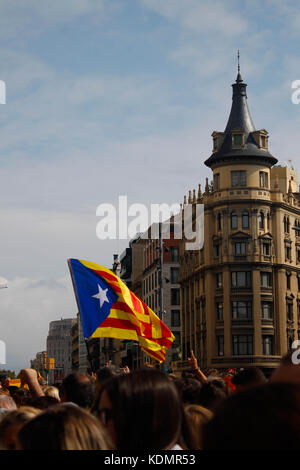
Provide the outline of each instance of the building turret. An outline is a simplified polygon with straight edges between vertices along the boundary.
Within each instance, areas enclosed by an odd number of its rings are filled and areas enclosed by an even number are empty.
[[[256,130],[250,114],[248,106],[246,89],[247,85],[242,78],[239,71],[236,80],[233,86],[232,105],[228,121],[224,132],[220,132],[214,131],[212,135],[213,139],[213,154],[205,161],[205,165],[213,169],[224,164],[237,162],[250,163],[262,163],[269,167],[277,163],[277,159],[268,152],[268,132],[264,129]]]

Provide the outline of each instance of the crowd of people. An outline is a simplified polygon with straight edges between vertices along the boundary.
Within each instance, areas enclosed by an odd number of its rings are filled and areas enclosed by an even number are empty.
[[[287,354],[269,379],[257,367],[221,372],[217,370],[201,371],[192,351],[189,360],[190,370],[183,372],[179,378],[173,374],[167,374],[154,367],[146,367],[132,371],[111,365],[102,368],[94,374],[72,373],[57,387],[40,384],[36,371],[32,369],[23,369],[20,373],[21,387],[11,387],[6,376],[0,377],[0,450],[116,450],[120,451],[209,450],[300,450],[300,365],[294,365],[291,360],[291,354]]]

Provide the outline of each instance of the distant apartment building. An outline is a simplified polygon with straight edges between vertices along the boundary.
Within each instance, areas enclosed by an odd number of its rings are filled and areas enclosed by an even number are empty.
[[[80,313],[78,311],[77,316],[74,322],[70,332],[71,336],[71,367],[73,372],[79,372],[86,373],[91,367],[87,345],[88,344],[96,340],[91,340],[86,342],[83,335]],[[95,371],[98,368],[95,366]]]
[[[167,350],[166,359],[164,365],[168,370],[172,368],[171,362],[179,360],[180,354],[180,332],[181,328],[180,319],[181,318],[179,272],[179,250],[180,240],[174,237],[174,224],[170,225],[171,230],[166,238],[163,233],[161,243],[159,238],[150,238],[150,229],[149,232],[149,237],[145,242],[143,252],[143,271],[142,294],[142,299],[157,315],[172,332],[175,337],[172,347]]]
[[[44,371],[44,365],[43,358],[46,353],[46,351],[42,351],[37,353],[35,359],[31,360],[30,363],[30,367],[38,372],[45,378],[46,378],[46,375]]]
[[[76,319],[72,318],[70,319],[63,319],[50,322],[49,327],[49,332],[47,338],[47,358],[55,358],[55,369],[50,371],[48,379],[49,383],[61,382],[72,370],[72,358],[71,331]]]

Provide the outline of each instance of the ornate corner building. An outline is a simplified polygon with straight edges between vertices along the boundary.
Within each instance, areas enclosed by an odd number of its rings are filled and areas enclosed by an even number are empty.
[[[277,165],[277,159],[268,152],[268,132],[264,129],[256,130],[248,109],[246,86],[239,72],[233,86],[232,106],[225,132],[212,132],[213,146],[212,155],[204,162],[213,172],[213,182],[209,186],[207,178],[204,194],[199,184],[198,198],[190,193],[188,202],[192,204],[204,204],[204,247],[199,251],[187,251],[183,240],[180,250],[181,318],[182,332],[181,341],[182,359],[186,360],[193,348],[201,367],[212,367],[219,368],[257,366],[268,372],[279,364],[280,358],[300,336],[300,198],[296,172],[290,167]]]

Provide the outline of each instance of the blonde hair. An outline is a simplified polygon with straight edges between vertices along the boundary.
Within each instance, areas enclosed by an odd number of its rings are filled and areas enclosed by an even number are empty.
[[[189,440],[187,444],[189,449],[194,450],[203,450],[203,428],[209,421],[213,417],[213,413],[208,409],[202,406],[195,404],[186,405],[184,409],[188,428]]]
[[[53,386],[46,386],[44,387],[43,388],[43,392],[44,392],[46,396],[50,396],[55,398],[60,401],[59,391],[57,387]]]
[[[26,424],[31,420],[41,413],[41,410],[28,406],[22,406],[15,410],[9,412],[2,420],[0,424],[0,449],[7,449],[8,442],[6,442],[5,435],[7,434],[7,430],[12,426],[19,425],[22,427]],[[17,436],[15,436],[14,445],[16,444]]]
[[[75,405],[59,405],[48,410],[42,413],[21,429],[19,435],[19,443],[22,450],[104,450],[111,449],[100,422],[88,412]]]

